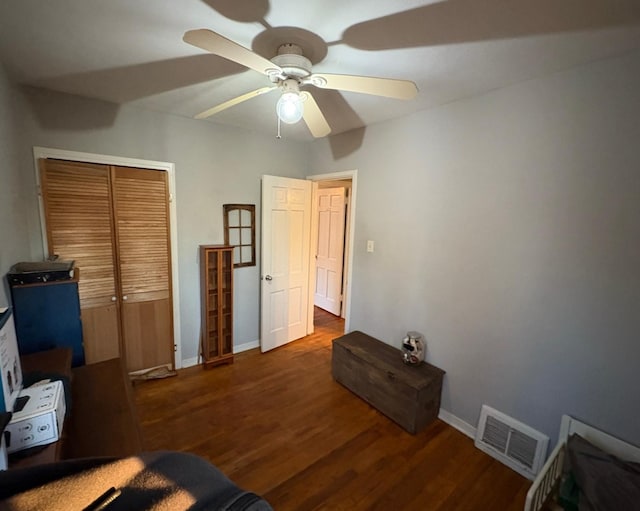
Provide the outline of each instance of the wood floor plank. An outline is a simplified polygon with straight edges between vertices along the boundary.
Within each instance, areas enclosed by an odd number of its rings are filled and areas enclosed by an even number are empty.
[[[178,377],[137,383],[134,390],[145,448],[149,450],[165,449],[192,452],[212,462],[240,486],[264,496],[276,510],[342,510],[515,511],[523,508],[528,481],[475,448],[471,439],[437,419],[418,435],[411,435],[334,381],[331,375],[331,340],[343,334],[344,321],[316,307],[314,334],[265,354],[253,350],[235,355],[235,364],[206,370],[196,367],[180,370]]]

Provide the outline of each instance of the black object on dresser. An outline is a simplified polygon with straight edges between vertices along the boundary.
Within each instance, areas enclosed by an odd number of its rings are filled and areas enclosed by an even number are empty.
[[[442,383],[444,371],[426,362],[416,366],[403,364],[401,351],[374,338],[360,331],[355,331],[333,340],[332,361],[333,378],[412,434],[417,433],[438,416],[440,405]]]

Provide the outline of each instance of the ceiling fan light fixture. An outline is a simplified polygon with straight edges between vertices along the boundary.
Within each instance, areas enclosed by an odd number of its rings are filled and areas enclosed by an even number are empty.
[[[278,118],[283,122],[287,124],[294,124],[298,122],[302,119],[304,110],[302,98],[298,92],[284,92],[276,104],[276,110]]]

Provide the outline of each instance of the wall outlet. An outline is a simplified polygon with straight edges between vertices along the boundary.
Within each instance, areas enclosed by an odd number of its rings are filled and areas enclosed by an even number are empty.
[[[372,240],[368,240],[367,243],[367,252],[374,252],[374,241]]]

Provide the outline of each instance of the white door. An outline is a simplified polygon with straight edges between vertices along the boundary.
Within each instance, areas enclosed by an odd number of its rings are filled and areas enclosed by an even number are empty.
[[[341,294],[343,271],[344,238],[345,218],[345,188],[340,186],[335,188],[319,189],[317,193],[318,225],[318,237],[316,263],[315,305],[339,316],[341,312]]]
[[[302,337],[306,335],[309,301],[309,255],[311,223],[311,191],[312,185],[311,181],[271,176],[262,176],[262,228],[261,334],[261,352],[267,351]]]

